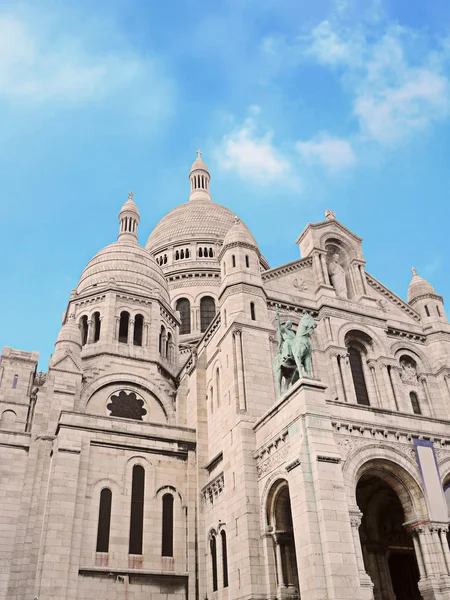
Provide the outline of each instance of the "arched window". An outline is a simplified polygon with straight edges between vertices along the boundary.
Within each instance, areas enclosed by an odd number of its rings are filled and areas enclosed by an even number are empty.
[[[216,538],[215,534],[211,534],[210,543],[211,560],[212,568],[212,573],[213,591],[217,591],[218,587],[217,566],[217,555]]]
[[[214,408],[214,390],[212,385],[210,388],[210,402],[211,412],[213,412]]]
[[[179,260],[180,257],[178,249],[175,253],[175,260]]]
[[[214,318],[216,313],[214,298],[206,296],[201,299],[200,304],[200,312],[201,332],[205,331]]]
[[[171,358],[171,351],[172,339],[172,335],[169,331],[167,334],[166,345],[166,350],[165,355],[166,357],[170,362]]]
[[[100,500],[98,522],[96,552],[103,552],[107,553],[109,550],[110,528],[111,520],[111,513],[112,493],[109,488],[102,488],[100,496]]]
[[[202,258],[203,256],[203,251],[201,247],[198,250],[198,256]]]
[[[13,378],[12,387],[12,389],[16,389],[17,387],[19,377],[16,373]]]
[[[213,250],[211,247],[209,250],[209,257],[212,258],[213,258],[214,254],[213,255]]]
[[[256,320],[255,306],[254,302],[251,302],[250,305],[250,312],[251,320]]]
[[[165,329],[163,325],[162,325],[160,330],[159,337],[159,352],[162,356],[165,349],[165,345],[164,347],[165,341]]]
[[[166,493],[162,499],[162,556],[167,557],[173,557],[173,509],[174,499],[172,494]]]
[[[176,310],[180,312],[181,321],[180,334],[182,335],[191,333],[191,319],[190,304],[189,300],[185,298],[182,298],[177,301],[176,306]]]
[[[220,375],[219,368],[217,368],[216,371],[216,399],[217,405],[219,408],[220,404]]]
[[[79,324],[81,331],[82,342],[82,346],[83,346],[87,343],[88,333],[88,317],[85,315],[83,315],[80,320]]]
[[[410,396],[411,405],[414,413],[419,415],[422,414],[417,394],[416,392],[410,392],[409,396]]]
[[[0,423],[0,427],[4,429],[10,429],[15,423],[17,415],[15,411],[11,410],[4,410],[1,416]]]
[[[427,317],[431,316],[430,315],[430,313],[427,305],[424,305],[424,307]]]
[[[250,264],[249,261],[249,257],[247,254],[245,257],[245,263],[247,268],[249,268]]]
[[[128,337],[129,321],[130,315],[127,311],[123,311],[120,315],[119,330],[119,342],[123,343],[127,343],[128,341]]]
[[[185,257],[188,258],[190,257],[190,254],[189,249],[186,249],[185,253]]]
[[[236,266],[236,260],[235,255],[232,255],[232,267],[235,268]]]
[[[101,326],[100,313],[96,311],[93,315],[92,323],[94,328],[93,343],[98,342],[100,338],[100,332]]]
[[[180,252],[180,259],[184,259],[185,255],[184,256],[184,251],[183,248]]]
[[[439,317],[441,317],[441,315],[439,307],[436,305],[436,310]]]
[[[206,247],[203,249],[204,257],[207,257],[208,255],[208,251]]]
[[[143,329],[144,319],[142,315],[138,313],[135,317],[134,328],[133,340],[133,344],[137,346],[142,346],[143,334]]]
[[[363,405],[370,405],[369,401],[363,368],[361,352],[358,348],[351,346],[348,350],[351,371],[356,395],[357,403]]]
[[[142,554],[143,546],[143,530],[144,500],[145,472],[143,467],[139,465],[133,466],[132,483],[131,510],[129,547],[129,554],[133,554],[138,555]]]
[[[167,254],[164,254],[164,261],[163,259],[164,264],[167,264],[167,259],[168,261],[167,256]]]
[[[227,551],[227,547],[226,532],[222,529],[221,534],[222,550],[222,558],[223,580],[223,586],[224,588],[228,587],[228,570]]]

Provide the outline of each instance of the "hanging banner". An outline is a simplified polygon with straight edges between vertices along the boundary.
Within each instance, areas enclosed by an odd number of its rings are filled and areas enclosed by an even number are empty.
[[[429,519],[432,521],[447,522],[449,517],[449,513],[442,485],[433,443],[430,441],[415,439],[413,441],[420,470],[429,513]]]

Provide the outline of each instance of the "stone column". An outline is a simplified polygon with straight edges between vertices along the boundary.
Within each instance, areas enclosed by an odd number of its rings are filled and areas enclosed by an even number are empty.
[[[411,535],[413,542],[416,557],[418,565],[420,575],[420,579],[425,579],[427,575],[426,569],[424,564],[419,541],[417,536],[413,530]]]
[[[243,367],[242,342],[242,329],[236,329],[234,333],[236,360],[237,379],[238,385],[238,405],[240,411],[246,411],[246,404],[245,389]]]
[[[88,327],[87,338],[87,344],[91,344],[93,342],[94,332],[93,323],[92,319],[88,319],[87,322]]]
[[[117,340],[119,339],[120,319],[120,318],[121,317],[117,316],[115,318],[115,324],[114,339]]]
[[[361,585],[366,592],[364,596],[371,599],[373,595],[373,583],[370,577],[367,573],[365,569],[359,532],[359,528],[361,524],[362,512],[357,508],[350,511],[350,521],[352,528],[352,533],[359,574]]]
[[[148,322],[144,322],[144,343],[145,347],[148,347],[149,343],[149,331],[150,327]]]
[[[387,402],[386,408],[393,411],[398,411],[398,409],[394,395],[388,371],[388,364],[381,363],[380,366],[384,382],[384,387],[385,395]]]
[[[134,336],[134,319],[129,318],[128,328],[127,343],[129,344],[133,344]]]
[[[417,527],[415,530],[418,534],[419,543],[424,565],[425,570],[427,577],[434,575],[433,570],[430,558],[428,546],[428,536],[426,531],[424,527]]]
[[[367,362],[367,363],[369,367],[370,373],[371,378],[376,397],[376,402],[375,406],[380,407],[382,405],[380,392],[378,384],[376,367],[376,363],[372,360],[370,358]]]
[[[448,525],[442,525],[439,529],[439,534],[445,562],[446,568],[446,574],[449,575],[450,573],[450,552],[447,537]]]
[[[286,587],[284,579],[283,570],[283,563],[282,548],[280,542],[279,536],[275,534],[274,537],[275,548],[276,558],[277,580],[277,585],[278,593],[283,593],[282,590]]]
[[[422,386],[427,405],[427,411],[428,415],[433,416],[433,412],[432,405],[427,383],[426,376],[420,376],[419,380]]]
[[[323,276],[323,280],[326,285],[331,285],[330,278],[329,279],[328,269],[324,254],[320,252],[319,258],[320,256],[320,262],[322,270]]]
[[[266,585],[268,592],[270,598],[275,598],[277,594],[277,577],[275,559],[275,543],[273,534],[268,530],[263,536],[263,543],[265,560],[266,570],[265,568],[266,578]]]
[[[320,258],[321,255],[316,251],[313,254],[313,262],[314,270],[316,274],[318,285],[324,284],[325,282],[323,270],[322,265]]]
[[[366,387],[369,399],[370,406],[377,407],[378,405],[377,400],[376,391],[373,386],[372,376],[368,365],[368,361],[362,357],[362,365]]]
[[[339,401],[344,402],[346,401],[346,398],[343,385],[340,371],[338,361],[338,354],[334,353],[331,356],[331,361],[332,367],[335,383],[335,388],[337,396]]]
[[[352,376],[348,353],[340,355],[340,363],[341,367],[345,393],[347,401],[350,403],[356,404],[357,402],[356,394],[353,381],[353,376]]]
[[[435,566],[436,566],[438,574],[448,574],[447,567],[446,567],[444,555],[440,537],[439,532],[440,527],[434,524],[429,526],[429,530],[431,535],[432,543],[434,548],[436,560]]]
[[[359,265],[359,271],[361,279],[363,291],[364,294],[367,295],[367,287],[364,269],[364,265],[360,264]]]
[[[400,377],[401,368],[397,366],[391,366],[391,377],[397,404],[399,411],[407,413],[411,411],[411,407],[407,404],[406,399],[405,391],[403,383]]]

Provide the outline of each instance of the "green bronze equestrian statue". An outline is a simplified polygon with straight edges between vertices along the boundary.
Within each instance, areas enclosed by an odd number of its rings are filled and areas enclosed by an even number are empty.
[[[312,347],[309,339],[317,325],[310,313],[304,312],[295,334],[290,320],[283,326],[280,321],[279,308],[277,304],[276,309],[276,319],[279,336],[278,349],[278,353],[273,362],[273,369],[277,383],[278,395],[281,396],[283,391],[282,381],[284,377],[286,390],[300,378],[303,374],[302,368],[306,377],[311,378],[311,365]]]

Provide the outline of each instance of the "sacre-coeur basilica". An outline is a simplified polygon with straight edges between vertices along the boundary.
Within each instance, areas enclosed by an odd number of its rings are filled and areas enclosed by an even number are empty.
[[[297,240],[300,257],[280,266],[269,266],[249,228],[232,211],[214,202],[210,190],[210,171],[199,154],[189,172],[189,200],[170,211],[154,228],[145,246],[139,244],[139,209],[131,193],[119,212],[118,237],[90,259],[69,297],[47,372],[38,371],[38,353],[4,347],[0,365],[0,600],[372,600],[450,599],[449,503],[450,499],[450,328],[439,291],[414,270],[403,300],[371,275],[357,232],[350,231],[330,209],[319,222],[305,224]]]

